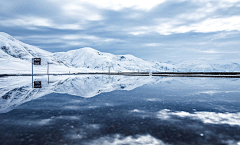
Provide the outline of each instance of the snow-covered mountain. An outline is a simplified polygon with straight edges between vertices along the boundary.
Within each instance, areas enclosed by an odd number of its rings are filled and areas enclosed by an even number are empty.
[[[17,60],[22,59],[20,60],[25,60],[31,63],[33,57],[34,58],[41,58],[42,60],[42,65],[46,65],[48,61],[49,62],[52,63],[56,65],[64,65],[62,61],[54,57],[53,54],[47,51],[41,49],[34,46],[29,45],[22,42],[5,33],[1,32],[0,33],[0,47],[1,49],[0,54],[1,58],[7,56],[8,59],[10,55],[12,58],[17,58]]]
[[[46,73],[47,69],[47,62],[49,62],[51,66],[50,69],[50,73],[68,73],[69,71],[74,72],[83,71],[87,71],[90,69],[79,68],[77,69],[67,65],[67,64],[63,63],[60,59],[56,58],[53,53],[43,50],[34,46],[29,45],[22,42],[5,33],[1,32],[0,33],[0,72],[1,74],[22,73],[31,73],[31,68],[32,68],[31,64],[32,58],[41,58],[41,66],[34,66],[34,73]]]
[[[167,64],[165,63],[145,61],[145,60],[138,58],[132,55],[115,55],[108,53],[103,53],[92,48],[86,47],[87,48],[76,49],[78,50],[73,50],[65,52],[59,52],[54,54],[54,56],[58,58],[67,64],[77,68],[89,68],[93,70],[102,71],[108,71],[110,66],[110,71],[120,72],[127,71],[136,71],[134,72],[141,71],[159,71],[168,70],[173,68],[173,65]]]
[[[46,66],[47,62],[53,63],[52,64],[52,71],[56,70],[57,71],[68,68],[69,67],[58,59],[54,57],[53,58],[53,54],[49,52],[27,44],[21,42],[6,33],[0,32],[0,68],[1,74],[8,73],[31,73],[31,64],[32,58],[36,57],[40,57],[42,60],[42,65],[40,66],[35,66],[34,73],[46,73]],[[70,70],[68,69],[68,70],[66,72]]]
[[[109,67],[111,71],[118,72],[128,71],[141,72],[173,72],[171,71],[180,72],[227,72],[240,71],[240,63],[237,61],[233,62],[224,60],[215,60],[195,59],[187,60],[174,64],[155,61],[146,61],[131,55],[115,55],[108,53],[103,53],[96,50],[92,48],[83,48],[66,52],[59,52],[54,54],[55,57],[61,60],[66,64],[78,68],[89,68],[93,70],[100,71],[108,71]]]
[[[66,69],[66,67],[71,68],[77,68],[73,71],[84,71],[88,72],[103,71],[108,72],[110,66],[110,70],[115,72],[130,71],[163,71],[172,70],[173,65],[165,63],[162,63],[154,61],[146,61],[142,59],[135,57],[131,55],[115,55],[108,53],[103,53],[89,47],[65,52],[52,53],[30,45],[21,42],[17,40],[11,36],[5,33],[0,32],[0,55],[1,65],[8,63],[6,70],[12,65],[15,70],[19,70],[29,68],[30,63],[32,58],[37,57],[42,58],[42,65],[46,65],[48,62],[52,63],[51,65],[62,67],[68,71],[70,69]],[[17,67],[19,64],[19,68]]]

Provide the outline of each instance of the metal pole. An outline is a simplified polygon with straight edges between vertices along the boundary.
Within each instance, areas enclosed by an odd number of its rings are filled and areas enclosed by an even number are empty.
[[[32,89],[33,87],[33,64],[34,58],[32,58]]]
[[[49,74],[49,62],[47,62],[47,74]]]
[[[49,83],[49,62],[47,62],[47,69],[48,81],[48,85]]]

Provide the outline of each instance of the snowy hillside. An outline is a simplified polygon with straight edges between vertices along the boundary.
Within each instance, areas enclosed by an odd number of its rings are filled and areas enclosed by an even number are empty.
[[[36,58],[38,57],[42,59],[42,65],[46,65],[47,63],[48,62],[60,65],[64,65],[61,61],[61,60],[55,58],[52,53],[49,52],[38,48],[21,42],[17,40],[11,36],[5,33],[1,32],[0,33],[0,46],[1,50],[0,54],[1,58],[4,57],[3,54],[6,56],[11,56],[14,58],[19,58],[17,59],[25,60],[29,62],[31,62],[32,58]],[[10,57],[6,57],[8,58]]]
[[[21,42],[6,33],[0,32],[0,70],[1,74],[8,73],[8,74],[17,73],[26,73],[30,74],[31,72],[31,64],[32,58],[37,57],[41,58],[42,62],[41,61],[41,66],[34,66],[34,73],[46,73],[47,67],[47,62],[51,63],[50,72],[51,73],[68,73],[69,71],[74,72],[83,71],[87,71],[87,69],[76,69],[65,64],[60,60],[58,58],[54,57],[52,53],[27,44]]]
[[[83,48],[66,52],[59,52],[54,54],[54,56],[58,58],[64,62],[65,63],[74,67],[79,68],[83,67],[84,68],[89,68],[98,71],[108,71],[110,66],[110,71],[116,72],[131,71],[138,72],[145,71],[149,72],[150,71],[162,71],[171,70],[173,69],[173,65],[167,64],[166,63],[154,62],[146,61],[144,60],[131,55],[115,55],[108,53],[103,53],[96,50],[92,48],[86,47],[87,48]]]

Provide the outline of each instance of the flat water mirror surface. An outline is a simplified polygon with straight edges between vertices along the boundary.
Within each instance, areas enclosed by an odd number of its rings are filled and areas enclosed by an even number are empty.
[[[158,145],[205,144],[240,145],[240,79],[230,78],[183,78],[179,77],[127,76],[87,75],[77,75],[75,76],[50,76],[34,77],[34,80],[41,81],[43,88],[32,88],[31,77],[4,77],[0,78],[0,145],[34,144],[45,145],[52,145],[69,144],[67,145],[90,144],[151,144]]]

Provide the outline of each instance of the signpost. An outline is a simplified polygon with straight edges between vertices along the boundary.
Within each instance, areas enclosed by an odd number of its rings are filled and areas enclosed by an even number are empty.
[[[41,58],[32,58],[32,88],[42,88],[41,87],[41,81],[36,81],[33,82],[33,65],[41,65]],[[36,82],[36,87],[35,86],[35,82]],[[39,82],[40,82],[40,87],[39,86]]]
[[[34,65],[41,65],[41,58],[33,58]]]

